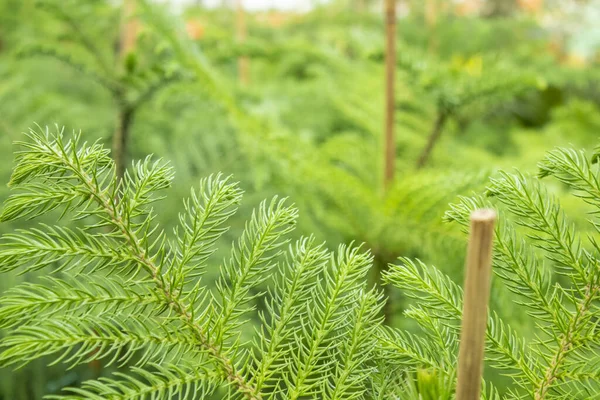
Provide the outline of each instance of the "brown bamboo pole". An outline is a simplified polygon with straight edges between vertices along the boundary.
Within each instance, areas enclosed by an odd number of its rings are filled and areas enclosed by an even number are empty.
[[[355,2],[355,6],[356,10],[359,14],[363,14],[366,10],[366,0],[356,0]]]
[[[458,376],[456,400],[480,400],[480,395],[487,320],[487,308],[489,300],[491,276],[492,250],[496,212],[489,209],[480,209],[474,211],[471,215],[470,235],[466,263],[466,269],[464,289],[464,301],[458,364]]]
[[[385,14],[386,36],[385,77],[386,81],[385,98],[385,131],[384,154],[384,187],[388,188],[394,178],[395,162],[395,148],[394,125],[395,101],[395,77],[396,55],[396,0],[385,0]]]
[[[246,40],[247,36],[247,28],[246,23],[245,12],[243,7],[242,0],[236,0],[236,37],[239,44],[243,44]],[[247,86],[249,82],[249,61],[248,57],[244,56],[240,56],[238,59],[238,75],[239,81],[242,86]]]
[[[133,116],[133,110],[128,106],[123,94],[117,100],[118,111],[116,128],[113,134],[112,143],[112,154],[115,164],[116,174],[118,178],[122,178],[124,174],[127,154],[127,147],[129,139],[130,128]],[[138,29],[138,21],[133,17],[135,13],[136,0],[124,0],[122,8],[122,15],[120,44],[117,56],[117,60],[119,67],[123,67],[128,53],[132,51],[135,45]]]
[[[394,127],[395,95],[394,91],[395,87],[396,46],[396,0],[385,0],[385,30],[386,40],[385,63],[385,101],[384,140],[383,149],[384,169],[383,180],[384,190],[388,189],[393,181],[395,169],[395,146]],[[386,257],[381,257],[378,251],[374,251],[375,255],[374,271],[373,274],[375,281],[379,284],[383,273],[387,268],[387,262]],[[386,322],[390,322],[393,316],[392,309],[391,300],[388,298],[386,305],[383,311]],[[388,286],[383,286],[384,294],[389,298],[389,289]]]
[[[434,53],[438,46],[437,38],[435,34],[435,30],[438,20],[438,14],[440,5],[437,0],[426,0],[425,9],[425,20],[429,35],[428,46],[428,51]]]
[[[119,59],[123,59],[134,48],[138,30],[138,20],[132,16],[134,16],[136,9],[136,0],[124,0],[123,3],[122,14],[121,42],[119,50]]]
[[[437,0],[426,0],[425,5],[425,19],[427,27],[431,29],[437,24],[438,12],[438,8],[439,6]]]

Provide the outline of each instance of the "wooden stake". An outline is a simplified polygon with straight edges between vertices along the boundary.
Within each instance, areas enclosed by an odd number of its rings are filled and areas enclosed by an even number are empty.
[[[121,41],[119,51],[119,58],[122,59],[133,49],[137,38],[138,28],[138,20],[132,16],[135,14],[136,4],[136,0],[123,0],[122,20]]]
[[[486,328],[487,324],[487,308],[489,299],[490,289],[493,239],[496,216],[495,211],[488,209],[474,210],[471,216],[470,235],[466,263],[463,314],[458,364],[458,378],[456,400],[479,400],[480,396]]]
[[[241,44],[246,41],[247,32],[244,8],[243,7],[242,0],[237,0],[236,5],[236,35],[238,43]],[[249,62],[248,57],[244,56],[238,57],[238,67],[239,81],[242,86],[248,85],[249,81]]]
[[[359,14],[363,14],[367,8],[365,2],[367,0],[356,0],[355,2],[356,10]]]
[[[395,109],[395,92],[396,46],[396,0],[385,0],[385,7],[386,35],[386,53],[385,60],[386,64],[385,115],[384,174],[384,185],[387,189],[394,179],[395,161],[394,115]]]
[[[425,6],[425,20],[427,28],[429,34],[428,47],[428,52],[435,52],[438,46],[438,42],[437,38],[435,34],[435,29],[438,21],[439,15],[439,10],[441,6],[437,0],[427,0]]]
[[[432,29],[437,23],[437,17],[438,17],[437,13],[439,5],[438,5],[436,0],[426,0],[425,5],[425,18],[426,24],[429,29]]]

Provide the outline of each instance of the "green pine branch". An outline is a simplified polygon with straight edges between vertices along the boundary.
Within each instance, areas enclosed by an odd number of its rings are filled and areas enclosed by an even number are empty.
[[[214,265],[214,251],[243,195],[237,184],[218,174],[202,180],[184,203],[178,226],[170,236],[157,225],[153,203],[164,197],[159,193],[170,186],[174,173],[167,163],[150,158],[134,163],[119,180],[112,161],[101,145],[82,142],[80,133],[67,140],[63,132],[31,131],[21,147],[11,181],[12,190],[28,196],[12,195],[4,211],[7,220],[40,216],[74,222],[78,228],[44,225],[5,234],[0,249],[4,271],[24,272],[42,270],[49,275],[36,283],[25,283],[6,292],[0,312],[0,323],[8,332],[1,342],[0,365],[20,365],[44,356],[71,366],[94,360],[121,365],[136,363],[131,374],[117,374],[114,379],[91,381],[60,398],[143,398],[147,396],[190,396],[226,389],[230,396],[254,399],[289,397],[294,398],[320,394],[328,398],[362,398],[375,368],[382,298],[379,293],[365,290],[365,278],[373,257],[354,246],[342,246],[335,255],[309,238],[290,246],[286,262],[280,264],[279,257],[296,220],[298,211],[280,198],[262,202],[252,214],[238,240],[232,245],[230,258],[222,263],[215,289],[208,289],[202,282],[203,273]],[[264,309],[259,312],[260,325],[254,335],[242,334],[248,318],[256,312],[256,301],[261,292],[269,295]],[[62,271],[69,274],[67,279],[52,276]],[[169,366],[156,371],[156,364]]]
[[[203,179],[184,202],[177,227],[171,235],[161,229],[154,206],[173,181],[173,170],[167,163],[149,157],[132,165],[119,180],[109,153],[98,144],[82,142],[80,133],[67,140],[63,132],[31,131],[22,143],[10,183],[12,192],[1,215],[5,221],[43,217],[56,220],[55,225],[42,224],[4,234],[0,246],[0,272],[44,272],[45,277],[10,288],[1,299],[0,326],[7,332],[0,342],[0,366],[20,366],[40,357],[71,366],[95,360],[119,366],[135,365],[109,378],[90,381],[54,399],[92,399],[195,398],[213,393],[246,399],[315,398],[339,399],[402,398],[451,398],[454,391],[463,296],[462,288],[436,268],[403,257],[384,274],[384,282],[399,287],[407,298],[419,303],[408,305],[403,314],[415,322],[418,332],[382,326],[381,311],[385,300],[380,292],[366,288],[366,278],[374,257],[354,246],[341,246],[333,253],[310,237],[288,245],[287,235],[294,229],[298,211],[280,198],[262,202],[252,214],[222,263],[213,257],[243,196],[237,184],[219,174]],[[500,213],[493,260],[496,277],[533,321],[533,337],[518,331],[504,313],[491,309],[487,324],[485,360],[490,369],[512,379],[505,395],[512,398],[555,399],[570,397],[585,399],[595,396],[600,368],[600,336],[597,324],[600,280],[595,236],[586,241],[542,182],[521,174],[499,173],[490,183],[485,196],[464,197],[446,213],[446,219],[457,222],[466,230],[472,210],[482,207],[496,207]],[[598,191],[596,157],[558,148],[540,164],[541,176],[555,176],[593,209]],[[500,399],[493,377],[485,383],[485,399]],[[214,289],[202,282],[206,270],[220,271]]]

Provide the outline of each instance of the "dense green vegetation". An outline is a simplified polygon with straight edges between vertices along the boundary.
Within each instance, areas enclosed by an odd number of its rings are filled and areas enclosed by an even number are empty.
[[[596,147],[600,123],[597,57],[574,63],[540,19],[514,8],[508,15],[492,8],[476,17],[441,7],[433,23],[422,2],[407,2],[410,12],[401,16],[397,32],[395,178],[386,189],[383,179],[384,61],[383,17],[372,2],[335,1],[304,14],[246,14],[247,40],[235,40],[234,9],[191,7],[179,15],[166,6],[138,0],[129,16],[118,1],[0,0],[0,179],[12,187],[0,186],[3,202],[0,257],[4,295],[0,302],[0,324],[3,329],[0,399],[37,399],[68,386],[77,388],[69,398],[175,398],[175,388],[263,398],[452,398],[462,297],[460,287],[466,242],[463,230],[470,210],[483,204],[499,210],[487,355],[486,398],[593,398],[598,391],[598,257],[596,212],[600,190],[595,152],[578,152]],[[249,76],[239,81],[238,57],[249,59]],[[133,46],[124,46],[121,33],[135,22]],[[148,397],[132,395],[144,386]],[[260,202],[278,195],[288,200]]]

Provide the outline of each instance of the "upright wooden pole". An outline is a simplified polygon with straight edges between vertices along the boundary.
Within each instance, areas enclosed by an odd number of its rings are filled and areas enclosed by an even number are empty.
[[[396,49],[396,0],[385,0],[386,43],[385,70],[386,83],[385,96],[385,131],[384,154],[384,185],[387,189],[394,179],[395,161],[394,115],[395,109],[395,95],[394,91],[395,87]]]
[[[429,36],[428,45],[428,50],[433,53],[437,47],[437,39],[435,35],[435,28],[437,24],[438,18],[438,13],[440,5],[437,0],[427,0],[425,6],[425,20]]]
[[[112,154],[115,164],[116,174],[118,178],[122,178],[124,174],[126,162],[130,128],[133,116],[133,112],[127,104],[125,98],[118,98],[118,105],[119,109],[118,111],[116,128],[112,140]],[[125,0],[123,1],[120,43],[117,58],[119,65],[124,68],[125,59],[130,51],[134,49],[138,28],[138,21],[133,17],[135,13],[136,0]]]
[[[122,17],[121,41],[119,51],[119,58],[123,59],[134,47],[137,35],[138,27],[138,20],[132,17],[135,15],[136,0],[124,0],[121,19]]]
[[[456,400],[480,400],[481,381],[483,370],[483,362],[487,321],[487,312],[490,290],[493,239],[496,216],[495,211],[488,209],[475,210],[471,215],[470,235],[466,263],[463,314],[458,364],[458,376]]]
[[[437,17],[438,5],[436,0],[426,0],[425,5],[425,20],[428,28],[430,29],[436,25],[437,21]]]
[[[365,2],[367,1],[365,0],[356,0],[355,3],[355,7],[357,12],[360,14],[364,13],[366,9],[367,8]]]
[[[236,0],[236,37],[239,44],[246,42],[247,32],[244,8],[243,7],[242,0]],[[238,67],[239,81],[242,86],[246,86],[249,82],[249,62],[248,57],[244,56],[238,57]]]

